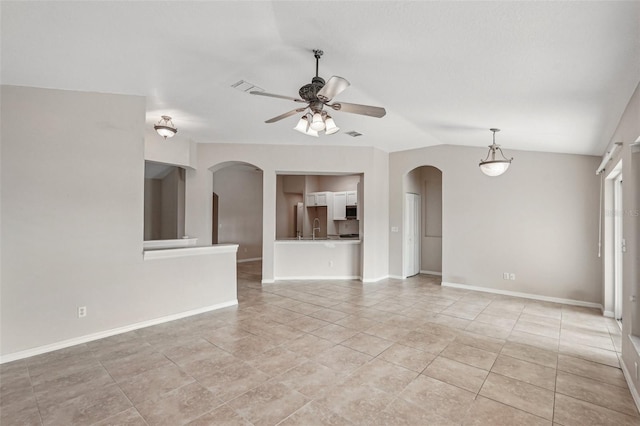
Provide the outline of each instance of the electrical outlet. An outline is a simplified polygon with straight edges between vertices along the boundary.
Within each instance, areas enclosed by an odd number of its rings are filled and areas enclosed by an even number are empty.
[[[509,275],[509,279],[512,280],[516,280],[516,276],[515,273],[510,273]]]
[[[87,309],[86,306],[81,306],[83,307],[78,307],[77,314],[79,319],[80,318],[86,317],[87,313]]]
[[[503,278],[504,280],[508,280],[509,278],[509,274],[508,272],[504,272],[503,274]]]

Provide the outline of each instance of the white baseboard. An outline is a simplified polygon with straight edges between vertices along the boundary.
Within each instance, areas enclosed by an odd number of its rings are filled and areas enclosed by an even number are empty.
[[[360,276],[308,276],[286,277],[277,277],[274,279],[270,279],[268,280],[264,279],[260,282],[263,284],[271,284],[276,282],[274,281],[281,281],[304,280],[358,280],[364,283],[373,283],[381,281],[390,278],[388,275],[376,278],[364,279]]]
[[[293,276],[289,277],[275,277],[275,281],[280,281],[301,280],[358,280],[361,278],[358,276]]]
[[[640,396],[637,390],[631,377],[632,377],[621,356],[620,363],[625,379],[632,395],[634,401],[638,410],[640,411]]]
[[[410,276],[393,275],[389,275],[388,278],[390,278],[400,280],[404,280],[417,276],[418,274]],[[426,274],[438,276],[442,276],[442,273],[433,271],[420,271],[419,274]]]
[[[239,259],[237,259],[237,263],[242,263],[256,261],[260,261],[263,259],[260,257],[256,257],[258,258]]]
[[[238,301],[235,299],[230,301],[166,316],[154,319],[86,335],[30,349],[0,356],[0,364],[9,362],[69,347],[120,334],[155,325],[215,310],[237,305]]]
[[[364,279],[360,278],[363,283],[374,283],[390,278],[389,275],[385,275],[377,278],[372,278]]]
[[[610,318],[614,318],[614,312],[610,311],[607,311],[603,310],[602,313],[603,311],[603,316],[606,317]]]
[[[603,308],[601,304],[592,302],[588,302],[571,299],[559,298],[519,292],[476,286],[463,284],[453,283],[443,281],[441,286],[447,287],[463,289],[467,290],[484,292],[510,296],[557,303],[585,307],[596,308],[602,311]]]

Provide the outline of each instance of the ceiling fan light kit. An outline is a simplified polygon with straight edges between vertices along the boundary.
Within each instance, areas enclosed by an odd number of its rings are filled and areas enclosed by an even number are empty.
[[[513,159],[507,159],[504,155],[499,145],[495,143],[495,133],[500,131],[500,129],[494,128],[489,129],[493,134],[493,143],[489,147],[489,151],[486,159],[480,161],[479,166],[482,172],[486,175],[492,177],[502,175],[509,167]],[[496,159],[496,153],[499,152],[503,159]]]
[[[298,108],[265,121],[267,123],[273,123],[307,110],[294,129],[310,136],[318,137],[318,133],[323,131],[328,135],[337,133],[340,129],[332,118],[322,109],[326,106],[334,110],[380,118],[386,115],[386,109],[379,107],[341,102],[331,104],[332,99],[346,89],[351,84],[345,79],[338,76],[332,76],[327,82],[318,75],[319,61],[324,51],[316,49],[313,53],[316,60],[316,75],[312,79],[311,83],[305,85],[300,88],[298,93],[301,98],[296,98],[282,95],[267,93],[263,91],[250,91],[252,95],[272,97],[289,100],[300,103],[307,103],[306,107]]]
[[[310,125],[311,128],[316,131],[321,131],[325,129],[325,124],[321,113],[317,112],[316,111],[313,115],[312,121]]]
[[[301,117],[301,118],[294,129],[306,135],[317,137],[319,136],[317,131],[313,130],[310,126],[309,117],[310,114],[306,114]]]
[[[165,140],[172,137],[177,133],[177,129],[172,122],[172,117],[165,115],[163,115],[158,123],[153,127],[159,135],[164,137]]]
[[[337,127],[332,117],[328,115],[326,115],[325,122],[325,134],[330,135],[338,132],[341,128]]]

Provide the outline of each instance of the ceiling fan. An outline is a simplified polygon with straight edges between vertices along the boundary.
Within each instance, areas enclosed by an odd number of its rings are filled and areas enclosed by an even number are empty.
[[[333,110],[379,118],[383,117],[386,113],[385,109],[380,107],[341,102],[331,103],[334,97],[346,89],[351,84],[345,79],[338,76],[332,76],[327,82],[318,75],[319,60],[324,51],[315,49],[313,53],[316,60],[316,75],[312,78],[312,82],[303,86],[299,90],[299,98],[258,91],[250,91],[252,95],[264,96],[284,99],[306,104],[305,106],[295,109],[265,121],[265,123],[273,123],[309,109],[302,117],[295,129],[311,136],[318,136],[318,132],[323,131],[327,134],[337,133],[339,129],[329,114],[323,110],[325,106]]]

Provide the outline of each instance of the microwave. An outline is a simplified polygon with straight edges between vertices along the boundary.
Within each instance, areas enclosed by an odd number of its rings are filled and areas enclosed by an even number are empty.
[[[345,215],[346,219],[357,219],[357,206],[353,205],[354,206],[346,206],[345,211]]]

